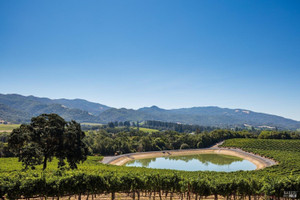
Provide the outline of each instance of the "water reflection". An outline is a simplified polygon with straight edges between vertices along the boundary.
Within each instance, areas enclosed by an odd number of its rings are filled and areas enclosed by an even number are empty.
[[[143,159],[135,160],[129,162],[124,165],[128,166],[145,167],[151,168],[170,169],[192,171],[196,171],[200,170],[203,171],[207,170],[212,171],[224,171],[226,172],[242,170],[253,170],[257,167],[254,164],[248,161],[241,158],[227,155],[217,154],[200,154],[196,155],[176,156],[170,156],[154,158]]]

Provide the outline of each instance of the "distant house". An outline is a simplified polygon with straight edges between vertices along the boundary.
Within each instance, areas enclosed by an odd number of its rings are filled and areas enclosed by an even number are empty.
[[[4,120],[0,119],[0,124],[8,124],[8,122]]]

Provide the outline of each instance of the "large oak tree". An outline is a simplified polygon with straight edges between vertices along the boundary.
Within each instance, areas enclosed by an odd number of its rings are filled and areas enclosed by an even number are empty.
[[[43,164],[43,171],[47,166],[47,162],[52,160],[54,156],[57,157],[59,161],[58,166],[61,167],[65,165],[64,159],[69,163],[70,168],[74,169],[77,168],[77,164],[86,160],[88,151],[84,142],[82,141],[85,135],[82,131],[80,124],[74,121],[66,122],[63,118],[56,114],[43,114],[32,118],[30,124],[22,124],[20,128],[14,129],[9,138],[8,143],[11,150],[19,157],[19,161],[23,162],[26,168],[30,167],[34,168],[35,165]]]

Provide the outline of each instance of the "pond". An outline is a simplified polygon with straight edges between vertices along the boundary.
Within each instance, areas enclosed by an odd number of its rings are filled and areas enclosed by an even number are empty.
[[[238,157],[228,155],[220,154],[198,154],[196,155],[172,156],[158,157],[154,158],[140,159],[130,161],[125,164],[125,166],[145,167],[149,168],[164,169],[183,170],[188,171],[216,171],[229,172],[241,170],[256,170],[256,165],[249,161]]]

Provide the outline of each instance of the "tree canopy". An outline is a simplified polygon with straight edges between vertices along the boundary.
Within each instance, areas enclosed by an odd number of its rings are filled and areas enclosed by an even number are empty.
[[[77,168],[77,164],[86,160],[88,151],[88,149],[83,141],[82,141],[85,136],[84,132],[82,132],[80,124],[74,121],[66,122],[63,118],[56,114],[42,114],[32,118],[30,124],[23,124],[18,128],[13,130],[8,140],[9,148],[18,156],[20,161],[24,164],[26,169],[30,166],[30,167],[34,168],[35,165],[43,164],[43,171],[47,166],[47,162],[52,160],[54,156],[59,160],[58,167],[63,167],[66,159],[71,169]]]

